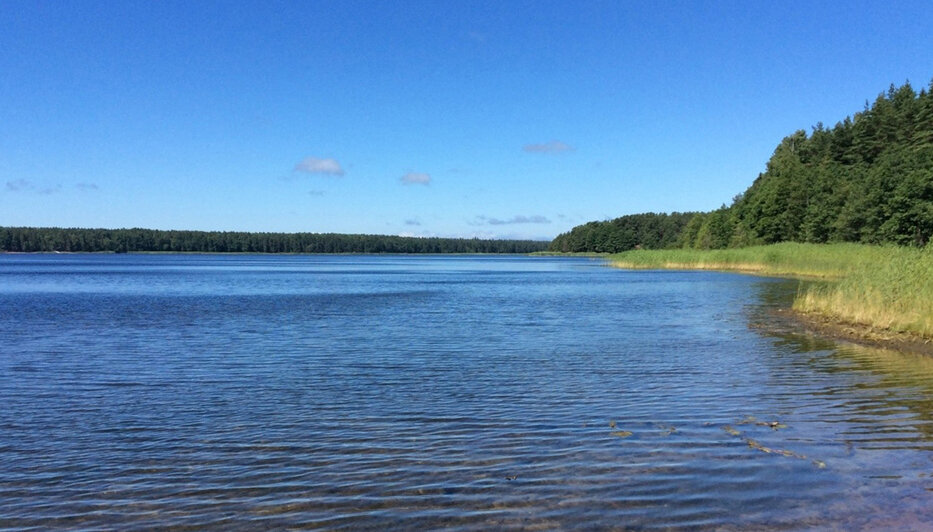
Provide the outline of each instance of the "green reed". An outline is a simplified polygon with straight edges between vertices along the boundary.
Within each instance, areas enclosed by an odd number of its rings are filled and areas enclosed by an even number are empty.
[[[911,333],[933,339],[933,243],[924,249],[889,246],[873,246],[847,243],[839,244],[816,244],[782,243],[773,245],[721,250],[636,250],[610,256],[614,266],[625,268],[704,269],[744,272],[765,275],[828,279],[827,283],[816,283],[802,290],[793,303],[797,311],[818,313],[840,322],[869,326],[877,329]]]

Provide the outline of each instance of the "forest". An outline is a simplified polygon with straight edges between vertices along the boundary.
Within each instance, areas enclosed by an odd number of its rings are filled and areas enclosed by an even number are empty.
[[[899,87],[893,85],[860,111],[829,128],[818,122],[809,135],[801,129],[781,140],[763,171],[746,191],[735,197],[731,204],[711,212],[630,215],[608,221],[586,223],[554,238],[548,250],[583,252],[618,252],[639,248],[650,249],[673,248],[716,249],[782,242],[892,244],[923,247],[933,238],[933,84],[917,93],[908,82]]]
[[[681,242],[680,238],[686,227],[699,213],[675,213],[668,214],[647,213],[622,216],[611,221],[591,222],[575,227],[569,232],[558,235],[547,249],[554,252],[582,252],[615,253],[637,248],[652,249],[661,249],[679,246]]]
[[[13,252],[168,252],[237,253],[488,253],[515,253],[524,254],[545,250],[549,244],[545,241],[406,237],[382,235],[342,234],[171,231],[144,229],[91,229],[57,228],[0,227],[0,251]]]

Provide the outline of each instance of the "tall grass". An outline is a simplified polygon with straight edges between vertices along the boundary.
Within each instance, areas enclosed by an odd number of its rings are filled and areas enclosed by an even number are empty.
[[[806,312],[815,312],[848,322],[869,325],[881,329],[913,333],[933,339],[933,245],[928,245],[925,249],[899,248],[884,248],[888,253],[884,259],[870,266],[853,271],[837,282],[822,286],[814,286],[798,295],[794,303],[794,309]]]
[[[614,266],[625,268],[703,269],[746,272],[762,275],[820,278],[830,282],[815,284],[800,292],[794,303],[795,310],[821,314],[837,321],[863,325],[878,329],[915,334],[933,339],[933,243],[922,249],[887,246],[880,247],[856,244],[813,244],[783,243],[774,245],[720,250],[636,250],[610,256]]]

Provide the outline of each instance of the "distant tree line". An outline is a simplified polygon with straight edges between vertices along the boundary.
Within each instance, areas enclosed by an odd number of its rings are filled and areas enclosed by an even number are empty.
[[[699,213],[676,213],[660,214],[651,213],[628,215],[607,221],[591,222],[575,227],[569,232],[558,235],[550,244],[549,251],[566,252],[595,252],[616,253],[640,247],[651,249],[669,248],[680,245],[680,238],[686,226]]]
[[[169,231],[145,229],[87,229],[65,228],[0,227],[0,251],[15,252],[188,252],[222,253],[229,252],[252,253],[516,253],[522,254],[545,250],[549,244],[545,241],[402,237],[398,236],[349,234],[222,232],[186,231]]]
[[[689,217],[680,234],[672,239],[666,224],[663,235],[642,235],[631,239],[630,224],[618,222],[624,219],[639,220],[660,215],[635,215],[607,222],[590,222],[558,237],[550,244],[553,251],[572,246],[574,251],[623,250],[640,246],[650,248],[662,247],[723,248],[790,241],[819,243],[832,242],[891,243],[901,245],[924,246],[933,238],[933,84],[917,93],[908,82],[899,87],[892,86],[861,111],[828,129],[819,122],[808,136],[802,129],[781,140],[767,164],[766,169],[745,192],[734,198],[732,204],[711,212],[668,216]],[[589,240],[579,236],[593,233]]]

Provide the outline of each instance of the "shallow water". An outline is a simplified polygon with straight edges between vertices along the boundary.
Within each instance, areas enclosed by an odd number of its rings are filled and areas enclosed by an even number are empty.
[[[621,271],[587,259],[508,257],[64,255],[0,255],[0,528],[176,528],[485,529],[739,528],[921,529],[933,526],[933,367],[931,358],[834,344],[811,337],[763,332],[769,308],[788,303],[797,282],[709,272]]]

